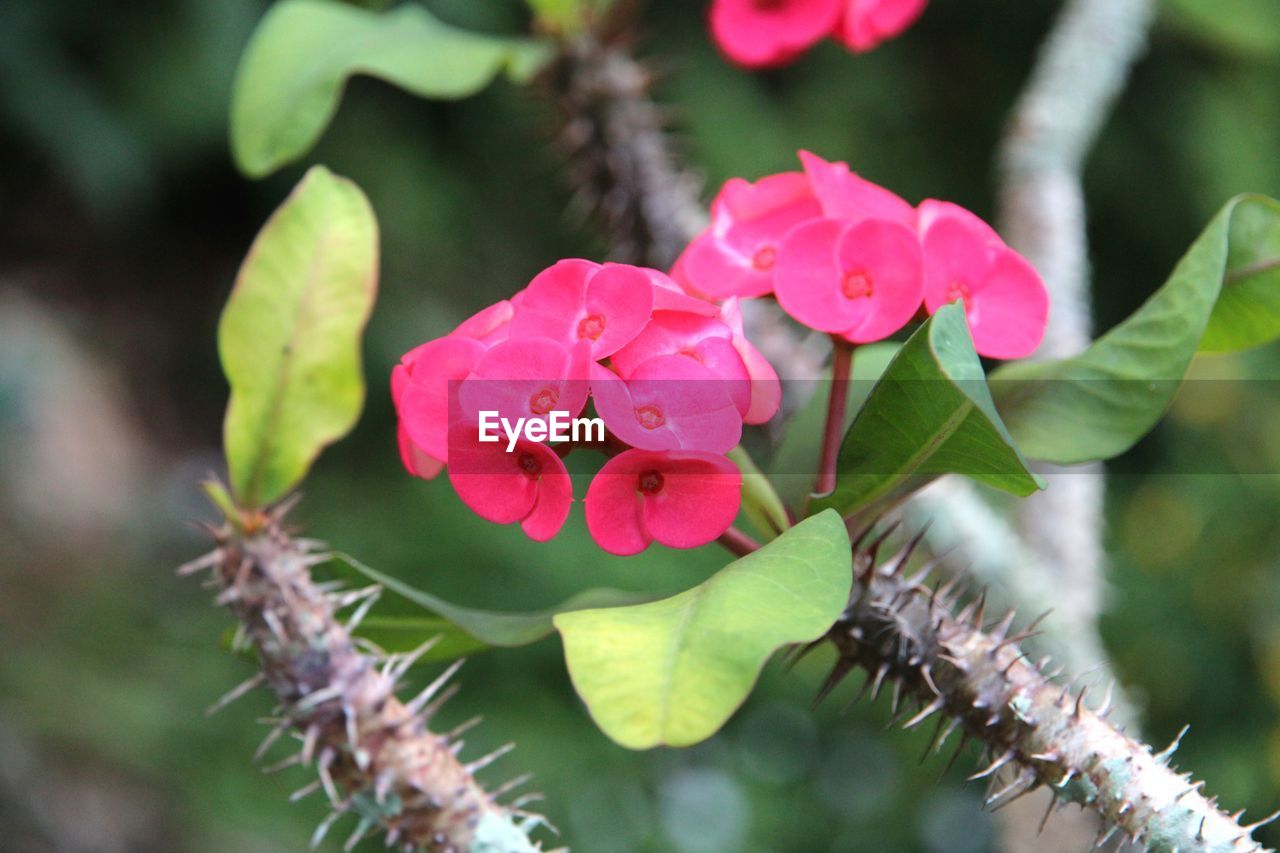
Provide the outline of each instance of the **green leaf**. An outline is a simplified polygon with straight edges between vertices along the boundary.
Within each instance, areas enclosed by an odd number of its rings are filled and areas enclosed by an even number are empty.
[[[530,644],[552,634],[554,615],[575,610],[633,604],[650,598],[642,594],[607,588],[589,589],[576,594],[555,607],[525,613],[490,611],[463,607],[452,604],[362,563],[349,555],[338,553],[334,558],[404,599],[431,612],[434,617],[371,617],[363,623],[361,633],[389,650],[414,648],[437,634],[443,639],[427,658],[453,657],[490,646],[514,647]]]
[[[815,640],[828,630],[846,606],[852,580],[850,546],[844,524],[836,513],[825,513],[806,520],[752,554],[738,560],[698,586],[670,598],[637,606],[578,611],[557,615],[553,622],[563,638],[567,665],[575,687],[599,727],[618,744],[633,749],[694,744],[714,734],[746,698],[767,658],[782,645]]]
[[[844,516],[889,495],[912,478],[949,473],[964,474],[980,482],[1023,496],[1042,486],[996,413],[962,308],[948,304],[923,324],[902,347],[873,389],[844,438],[838,458],[836,490],[813,501],[815,509],[835,508]]]
[[[262,177],[305,154],[313,146],[335,113],[346,81],[355,74],[372,75],[425,98],[460,99],[481,91],[502,71],[515,82],[526,82],[552,58],[553,50],[548,42],[485,35],[447,26],[418,5],[408,4],[382,14],[331,0],[284,0],[270,9],[253,35],[240,62],[233,90],[231,113],[231,144],[236,163],[247,176]]]
[[[998,408],[1012,434],[1029,457],[1067,465],[1109,458],[1124,452],[1152,428],[1170,404],[1196,351],[1231,352],[1280,338],[1280,203],[1260,195],[1245,195],[1232,200],[1214,218],[1177,265],[1170,278],[1134,314],[1093,343],[1083,354],[1058,361],[1010,363],[993,372],[990,383]]]
[[[259,232],[240,270],[218,330],[219,354],[231,391],[223,432],[231,486],[242,507],[258,507],[276,501],[301,480],[321,449],[347,433],[358,418],[365,395],[360,353],[362,332],[375,300],[378,258],[377,222],[365,197],[354,183],[314,166]]]

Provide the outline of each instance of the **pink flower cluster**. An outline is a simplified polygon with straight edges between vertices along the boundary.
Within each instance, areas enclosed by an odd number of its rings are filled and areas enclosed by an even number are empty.
[[[711,29],[716,43],[730,60],[745,67],[770,67],[787,63],[825,37],[831,36],[855,52],[865,52],[905,31],[924,11],[928,0],[713,0],[710,12]]]
[[[550,421],[553,411],[577,419],[591,399],[609,434],[601,448],[611,455],[587,489],[584,514],[592,537],[608,553],[638,554],[654,541],[682,549],[712,542],[730,526],[739,509],[741,474],[725,454],[738,444],[744,423],[762,423],[775,413],[782,393],[775,372],[744,336],[737,297],[717,303],[689,295],[663,273],[633,266],[565,259],[539,274],[523,291],[468,318],[451,333],[409,351],[392,373],[391,390],[399,418],[401,460],[410,473],[429,479],[445,468],[460,499],[480,516],[496,523],[519,523],[530,539],[550,540],[565,523],[573,498],[571,481],[561,457],[573,447],[513,437],[512,442],[480,442],[480,412],[497,412],[500,418]]]
[[[845,163],[830,163],[808,152],[799,153],[805,171],[770,175],[753,184],[741,179],[728,180],[712,204],[712,224],[689,244],[671,274],[687,291],[713,299],[775,295],[782,308],[801,324],[860,344],[884,339],[904,327],[924,308],[930,315],[944,305],[961,299],[978,353],[1005,360],[1029,355],[1041,344],[1047,320],[1048,297],[1040,276],[1022,256],[1008,247],[988,224],[964,208],[946,201],[926,200],[915,208],[893,193],[853,173]]]

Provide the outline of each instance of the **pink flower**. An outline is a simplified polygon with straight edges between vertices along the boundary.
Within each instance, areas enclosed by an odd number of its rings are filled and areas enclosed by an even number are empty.
[[[773,417],[781,407],[782,391],[777,373],[761,352],[746,338],[740,301],[735,297],[731,297],[722,304],[719,318],[731,328],[733,345],[741,357],[747,369],[751,384],[751,395],[749,408],[743,418],[746,424],[762,424]]]
[[[779,245],[788,230],[799,223],[820,215],[821,210],[805,176],[795,171],[768,176],[753,184],[738,178],[727,181],[712,204],[711,225],[687,246],[672,271],[673,277],[688,289],[711,298],[721,299],[731,296],[752,297],[770,293],[773,287],[773,270]]]
[[[514,423],[519,417],[547,420],[551,411],[562,411],[575,418],[584,408],[588,394],[590,373],[589,342],[581,340],[571,349],[552,339],[536,337],[512,339],[496,344],[482,356],[457,390],[458,411],[464,420],[475,423],[481,411],[492,411]],[[451,412],[450,417],[456,419],[460,415]]]
[[[896,194],[853,173],[847,164],[842,162],[829,162],[803,149],[798,155],[803,164],[806,177],[813,193],[821,207],[821,213],[826,217],[854,222],[867,218],[877,218],[895,221],[914,228],[916,223],[916,211],[912,206]]]
[[[768,67],[786,63],[831,33],[836,26],[842,12],[843,0],[713,0],[710,12],[711,31],[718,46],[731,61],[746,67]]]
[[[835,33],[837,39],[856,52],[864,52],[872,49],[882,42],[898,36],[915,22],[926,8],[928,0],[846,0],[844,14]]]
[[[593,365],[591,387],[596,408],[611,433],[632,447],[650,450],[697,450],[725,454],[739,443],[741,435],[742,417],[723,380],[696,360],[682,355],[663,355],[648,360],[637,366],[626,380],[602,366]]]
[[[502,300],[478,312],[462,322],[451,334],[455,336],[468,337],[479,341],[487,346],[503,341],[508,337],[509,326],[515,311],[513,300]]]
[[[796,320],[812,328],[842,336],[854,343],[872,342],[888,337],[910,321],[920,306],[923,293],[920,245],[914,230],[891,220],[869,218],[850,224],[833,219],[816,219],[793,230],[783,244],[779,256],[775,287],[780,306]]]
[[[448,431],[451,403],[456,397],[457,382],[468,376],[486,353],[485,346],[474,338],[448,336],[425,343],[407,353],[392,372],[392,397],[400,419],[402,459],[409,472],[419,476],[434,475],[439,471],[406,450],[406,445],[426,457],[440,463],[447,462],[448,446]]]
[[[572,502],[572,484],[563,463],[554,450],[542,443],[520,440],[512,452],[507,452],[505,444],[480,443],[476,425],[460,425],[450,430],[449,479],[462,502],[484,519],[500,524],[519,522],[525,533],[536,541],[547,541],[556,535],[566,519]]]
[[[561,261],[537,275],[522,294],[511,325],[510,336],[514,338],[537,336],[550,338],[570,347],[582,340],[590,343],[590,357],[598,360],[610,355],[633,338],[648,320],[654,305],[654,287],[648,274],[640,268],[619,264],[600,265],[579,259]]]
[[[741,476],[735,464],[716,454],[681,451],[654,452],[631,449],[609,460],[593,479],[586,496],[585,511],[588,528],[594,540],[608,553],[625,556],[640,553],[654,541],[673,548],[693,548],[712,542],[731,525],[738,512],[741,496]]]
[[[780,398],[780,388],[776,395],[766,384],[771,380],[776,386],[777,378],[767,363],[743,337],[722,320],[684,312],[658,311],[637,337],[613,356],[611,365],[623,379],[630,379],[641,365],[658,356],[678,355],[693,359],[721,380],[746,423],[760,423],[772,416],[777,407],[775,397]],[[759,358],[748,365],[743,350]],[[740,312],[735,298],[732,308],[740,324]]]
[[[991,358],[1008,359],[1025,357],[1036,350],[1043,338],[1047,322],[1048,296],[1039,274],[1021,255],[1006,246],[993,229],[971,212],[951,203],[928,200],[920,205],[919,215],[924,257],[924,304],[931,314],[947,303],[962,299],[977,353]]]

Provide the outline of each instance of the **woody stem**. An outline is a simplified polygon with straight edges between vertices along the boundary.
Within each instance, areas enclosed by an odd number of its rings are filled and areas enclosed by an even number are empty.
[[[843,428],[847,407],[849,383],[853,358],[853,344],[841,338],[833,336],[832,382],[822,443],[818,474],[815,482],[814,493],[820,495],[826,494],[834,490],[836,482],[836,466],[839,448],[843,437]]]

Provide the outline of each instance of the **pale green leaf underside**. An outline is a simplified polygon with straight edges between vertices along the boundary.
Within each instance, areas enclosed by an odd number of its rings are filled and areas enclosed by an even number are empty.
[[[1125,451],[1152,428],[1170,404],[1196,352],[1231,352],[1273,341],[1280,336],[1280,203],[1257,194],[1234,198],[1213,219],[1177,265],[1168,281],[1135,312],[1077,357],[1049,362],[1022,362],[1005,365],[991,375],[991,387],[998,408],[1014,438],[1029,458],[1067,464],[1110,458]]]
[[[834,508],[846,516],[892,493],[913,478],[925,478],[944,473],[960,473],[992,486],[1024,496],[1041,486],[996,413],[962,308],[950,304],[940,309],[913,334],[889,364],[845,435],[838,458],[836,490],[813,501],[815,510]]]
[[[552,57],[548,42],[491,36],[462,30],[440,22],[421,6],[406,4],[383,14],[332,0],[283,0],[268,11],[250,40],[238,68],[231,108],[231,144],[237,166],[249,176],[261,177],[302,156],[315,144],[337,109],[346,80],[357,73],[376,77],[424,98],[458,99],[477,93],[503,72],[519,83],[528,80]]]
[[[242,507],[264,506],[280,498],[301,480],[320,450],[349,431],[357,419],[365,397],[360,348],[362,332],[375,299],[378,261],[378,228],[371,208],[357,185],[320,167],[313,167],[259,232],[240,270],[218,328],[218,351],[232,392],[224,424],[224,442],[232,489]]]
[[[632,749],[692,745],[714,734],[746,698],[767,658],[782,645],[814,640],[828,630],[847,603],[852,580],[850,547],[844,524],[836,513],[824,513],[802,522],[752,554],[736,561],[702,584],[670,598],[637,606],[575,611],[558,615],[553,620],[563,639],[568,668],[575,687],[600,729],[619,744]]]

